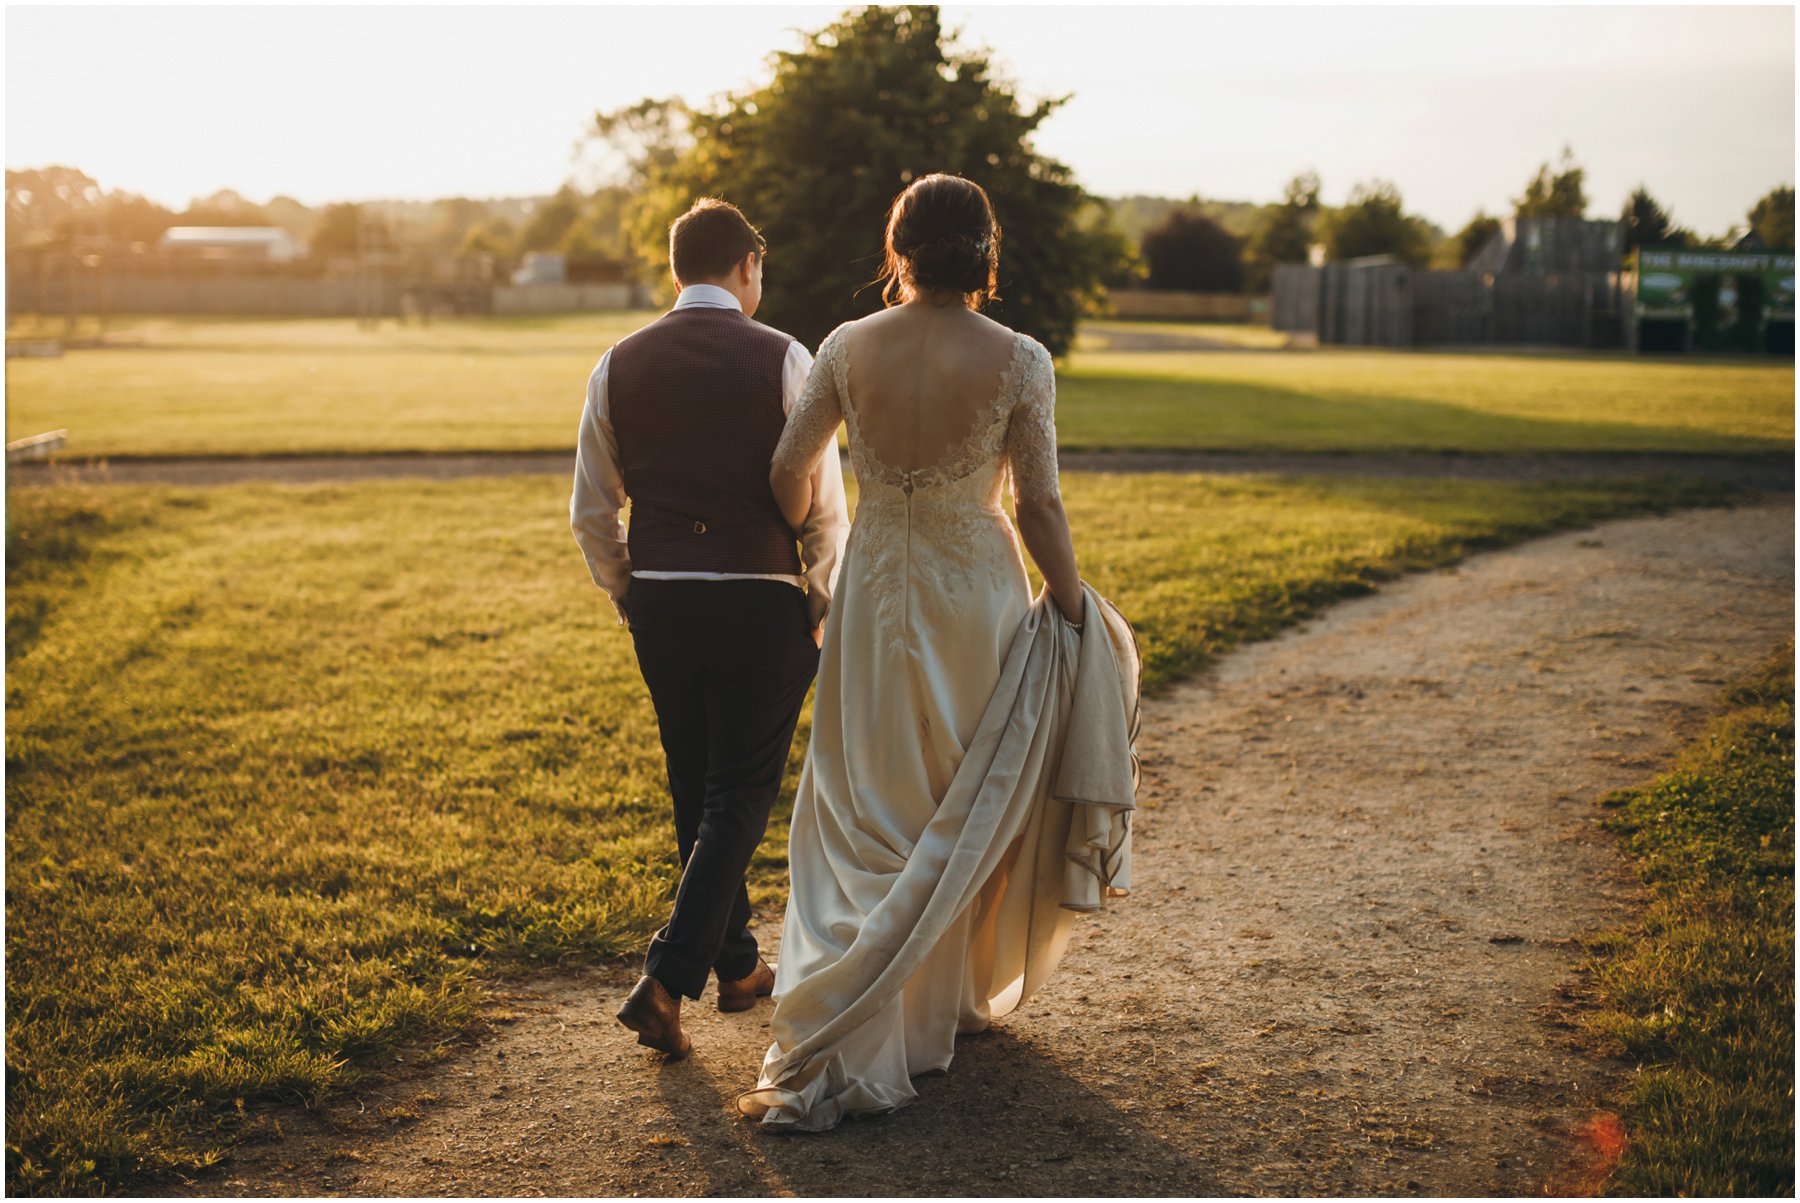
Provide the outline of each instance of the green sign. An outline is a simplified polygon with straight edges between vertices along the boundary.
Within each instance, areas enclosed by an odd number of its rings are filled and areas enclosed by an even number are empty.
[[[1795,309],[1795,255],[1791,252],[1705,251],[1641,248],[1636,255],[1636,310],[1639,317],[1693,317],[1692,290],[1696,278],[1706,275],[1729,276],[1720,289],[1721,320],[1728,325],[1736,310],[1736,280],[1750,275],[1763,279],[1765,319],[1793,320]]]

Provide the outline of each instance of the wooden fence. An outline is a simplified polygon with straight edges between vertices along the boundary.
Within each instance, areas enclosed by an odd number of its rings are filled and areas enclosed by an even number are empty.
[[[1418,271],[1393,262],[1374,261],[1323,266],[1283,265],[1276,269],[1272,324],[1276,330],[1316,337],[1320,343],[1371,346],[1523,345],[1527,346],[1620,347],[1625,342],[1630,290],[1628,277],[1621,272],[1508,273],[1490,274],[1471,271]]]
[[[643,306],[648,299],[637,286],[617,283],[533,286],[415,283],[393,278],[310,278],[236,276],[168,276],[55,272],[42,274],[24,270],[7,272],[7,314],[222,315],[262,317],[316,317],[395,316],[418,311],[465,314],[535,314],[608,310]]]

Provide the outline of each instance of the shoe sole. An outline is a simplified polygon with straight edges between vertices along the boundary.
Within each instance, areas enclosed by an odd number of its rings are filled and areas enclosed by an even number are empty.
[[[637,1044],[665,1053],[672,1060],[679,1060],[685,1058],[691,1051],[692,1046],[690,1040],[685,1040],[681,1046],[672,1048],[660,1040],[645,1034],[638,1034]]]
[[[623,1026],[637,1034],[637,1044],[668,1054],[671,1059],[680,1059],[685,1057],[691,1052],[692,1044],[691,1040],[683,1035],[680,1045],[670,1046],[665,1033],[655,1032],[644,1026],[632,1022],[621,1015],[615,1017]]]

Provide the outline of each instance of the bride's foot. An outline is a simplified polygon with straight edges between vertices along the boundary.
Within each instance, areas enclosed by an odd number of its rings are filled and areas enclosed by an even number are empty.
[[[756,970],[745,978],[729,982],[722,980],[718,982],[718,1009],[722,1012],[740,1012],[753,1008],[757,998],[770,996],[774,988],[775,976],[773,968],[759,958]]]
[[[679,1012],[681,999],[672,995],[655,977],[643,976],[616,1015],[620,1023],[638,1034],[638,1044],[665,1052],[672,1059],[681,1059],[691,1051],[691,1041],[681,1030]]]

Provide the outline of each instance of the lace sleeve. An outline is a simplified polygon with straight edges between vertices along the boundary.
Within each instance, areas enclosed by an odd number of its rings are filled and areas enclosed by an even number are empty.
[[[1027,509],[1060,499],[1054,414],[1055,390],[1054,364],[1047,350],[1033,340],[1018,400],[1010,418],[1005,445],[1012,472],[1015,507]]]
[[[810,371],[801,397],[789,415],[773,458],[773,465],[799,477],[810,473],[827,447],[833,443],[838,427],[843,423],[843,411],[837,387],[836,363],[842,339],[835,330],[821,345]]]

